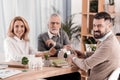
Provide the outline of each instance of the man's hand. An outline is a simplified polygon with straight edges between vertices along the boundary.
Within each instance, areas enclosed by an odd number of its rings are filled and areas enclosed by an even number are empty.
[[[75,50],[76,53],[78,58],[85,58],[85,54],[78,50]]]
[[[45,42],[48,47],[52,47],[56,45],[56,43],[51,39],[50,39]]]
[[[65,45],[62,47],[68,50],[70,50],[72,48],[70,44],[66,45]]]
[[[85,58],[85,54],[78,50],[75,50],[71,48],[70,50],[72,55],[73,54],[75,55],[79,58]]]

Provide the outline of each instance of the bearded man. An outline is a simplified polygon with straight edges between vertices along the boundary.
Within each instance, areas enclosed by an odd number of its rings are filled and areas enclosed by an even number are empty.
[[[94,33],[93,34],[95,35],[93,35],[95,39],[97,39],[99,43],[95,52],[91,54],[85,53],[87,54],[82,55],[82,52],[78,51],[75,52],[80,56],[81,55],[84,57],[82,58],[81,58],[73,54],[69,55],[69,57],[73,62],[74,63],[81,69],[83,70],[87,70],[87,72],[90,68],[91,69],[90,71],[90,75],[88,76],[88,80],[108,80],[109,77],[113,71],[119,67],[120,67],[120,44],[116,37],[113,33],[111,29],[112,28],[111,17],[108,13],[104,12],[100,12],[96,14],[93,19],[93,29]]]

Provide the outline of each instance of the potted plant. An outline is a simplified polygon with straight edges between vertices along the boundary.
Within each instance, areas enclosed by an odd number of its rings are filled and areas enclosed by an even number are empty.
[[[52,64],[51,63],[49,59],[49,51],[45,53],[44,56],[44,60],[45,58],[44,62],[44,66],[48,67]]]
[[[23,57],[21,61],[21,62],[25,67],[26,69],[28,67],[28,63],[29,61],[27,57]]]
[[[81,29],[80,25],[73,22],[74,17],[77,15],[80,15],[76,13],[77,14],[70,15],[66,20],[63,24],[62,22],[62,28],[67,34],[70,40],[73,38],[80,40],[79,39],[79,38],[81,35],[80,36]]]
[[[115,12],[115,4],[114,0],[109,0],[108,8],[108,12],[113,13]]]
[[[96,42],[97,44],[96,40],[92,37],[86,37],[85,40],[86,51],[95,51],[96,49]]]

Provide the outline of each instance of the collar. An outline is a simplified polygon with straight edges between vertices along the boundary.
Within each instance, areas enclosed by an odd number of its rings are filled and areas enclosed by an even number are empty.
[[[49,38],[52,38],[53,36],[57,36],[51,33],[50,32],[48,29],[48,34]],[[58,33],[59,38],[60,37],[60,33]]]
[[[102,42],[103,41],[107,39],[112,33],[112,31],[111,31],[107,33],[103,38],[99,39],[98,40]]]
[[[15,36],[13,37],[16,41],[23,41],[23,39],[21,40],[17,37]]]

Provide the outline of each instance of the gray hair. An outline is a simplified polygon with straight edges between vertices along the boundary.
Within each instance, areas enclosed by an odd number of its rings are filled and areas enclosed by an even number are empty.
[[[48,24],[50,22],[50,18],[53,17],[59,17],[60,18],[60,22],[62,22],[61,16],[57,13],[52,13],[54,14],[51,14],[48,20]]]

